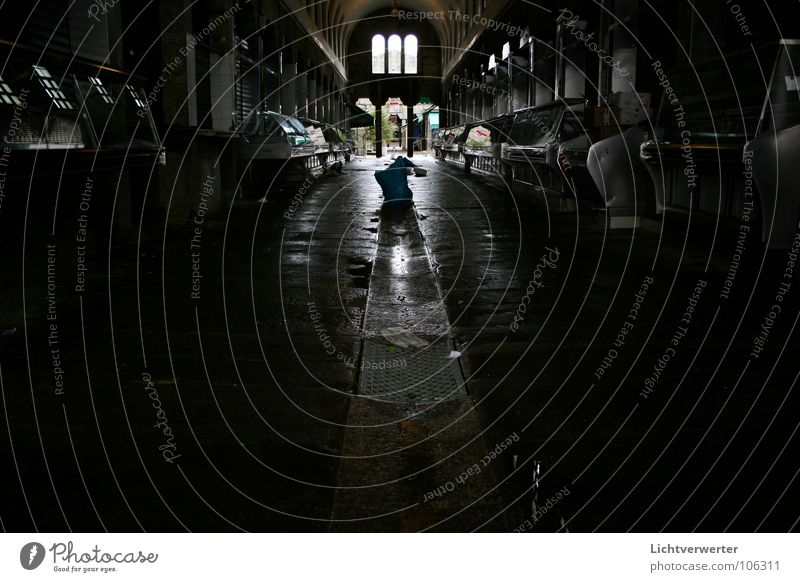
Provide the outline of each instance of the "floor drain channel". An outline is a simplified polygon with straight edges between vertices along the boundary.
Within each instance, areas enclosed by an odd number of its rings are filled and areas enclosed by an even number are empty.
[[[383,402],[410,404],[434,404],[441,401],[467,398],[464,380],[453,342],[449,337],[426,336],[421,330],[448,330],[449,324],[435,276],[432,272],[415,214],[412,209],[400,220],[395,216],[381,221],[378,250],[371,278],[364,324],[365,336],[358,394]],[[420,348],[395,346],[380,336],[379,330],[391,324],[392,315],[398,316],[402,313],[402,326],[430,343]],[[409,289],[414,297],[412,302],[394,292],[399,288]]]
[[[360,394],[385,402],[425,404],[433,404],[441,401],[465,397],[464,382],[458,361],[449,357],[453,347],[450,340],[443,340],[421,349],[407,348],[401,350],[377,339],[366,339],[364,346],[363,361],[360,388]]]

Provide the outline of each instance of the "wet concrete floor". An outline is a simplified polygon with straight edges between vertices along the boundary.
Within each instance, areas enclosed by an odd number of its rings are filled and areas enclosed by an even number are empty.
[[[9,266],[14,283],[5,284],[0,359],[4,420],[0,448],[6,476],[0,518],[6,530],[213,531],[588,531],[785,530],[798,527],[796,341],[799,282],[786,274],[786,251],[763,252],[754,235],[748,240],[728,295],[722,295],[737,242],[736,225],[686,224],[669,214],[665,231],[608,231],[598,214],[581,207],[572,213],[549,213],[535,197],[512,197],[499,181],[416,155],[428,176],[408,178],[416,204],[416,218],[385,243],[407,257],[408,265],[379,261],[379,238],[395,225],[380,221],[381,192],[372,174],[389,160],[357,159],[346,166],[344,176],[320,178],[291,214],[292,191],[268,196],[266,203],[240,199],[204,227],[199,249],[192,249],[193,230],[176,228],[149,234],[141,245],[115,244],[90,259],[85,291],[74,293],[74,247],[58,242],[50,272],[47,242],[29,231],[24,263]],[[359,395],[365,339],[392,325],[414,328],[421,337],[446,337],[456,349],[466,395],[430,405],[376,401]]]

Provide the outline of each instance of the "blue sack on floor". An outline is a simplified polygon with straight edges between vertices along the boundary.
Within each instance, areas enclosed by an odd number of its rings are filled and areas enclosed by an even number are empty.
[[[414,195],[408,186],[407,175],[404,167],[391,168],[380,171],[376,171],[374,175],[376,180],[382,189],[385,203],[403,201],[410,201]]]

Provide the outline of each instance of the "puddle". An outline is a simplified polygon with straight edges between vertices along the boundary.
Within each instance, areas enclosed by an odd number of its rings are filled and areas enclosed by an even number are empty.
[[[355,288],[368,289],[369,281],[372,270],[373,262],[368,260],[353,258],[348,258],[347,263],[352,266],[346,271],[353,277],[353,287]]]

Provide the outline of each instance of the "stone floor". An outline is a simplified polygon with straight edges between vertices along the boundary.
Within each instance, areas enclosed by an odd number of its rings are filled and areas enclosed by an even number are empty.
[[[29,231],[23,259],[5,256],[0,366],[3,418],[0,452],[5,474],[0,517],[4,530],[147,531],[657,531],[783,531],[797,528],[797,353],[798,279],[784,276],[786,251],[765,252],[751,234],[727,299],[721,295],[735,249],[738,227],[666,214],[664,230],[607,230],[600,214],[588,208],[554,214],[533,196],[515,198],[500,182],[421,155],[413,158],[429,175],[408,177],[416,205],[417,249],[409,253],[409,273],[396,275],[379,266],[379,237],[393,227],[378,214],[382,194],[372,174],[389,159],[359,158],[347,164],[344,175],[317,179],[294,213],[292,189],[268,195],[266,201],[237,200],[197,232],[175,228],[143,238],[141,245],[114,244],[89,259],[85,291],[75,293],[74,248],[60,242],[50,256],[44,239]],[[412,305],[428,305],[438,297],[467,395],[428,406],[380,402],[358,395],[368,302],[378,308],[373,331],[392,324],[412,328],[419,322]],[[767,338],[763,352],[752,355],[760,333]],[[435,338],[440,324],[416,333]]]

